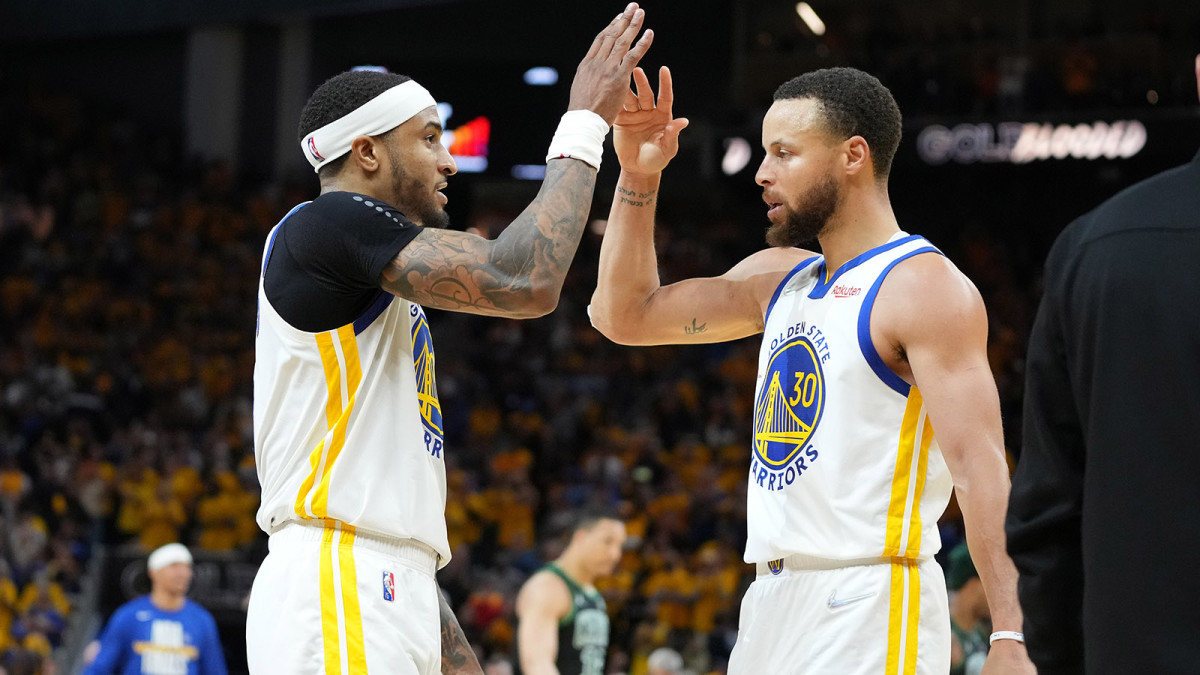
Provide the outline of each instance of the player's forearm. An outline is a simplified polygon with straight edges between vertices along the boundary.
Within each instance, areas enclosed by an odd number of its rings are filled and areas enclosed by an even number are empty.
[[[563,283],[577,249],[589,215],[597,170],[577,159],[562,158],[549,161],[545,178],[537,197],[501,234],[491,245],[488,264],[499,277],[511,279],[510,283],[489,293],[489,299],[497,307],[514,310],[531,309],[540,315],[550,312],[556,307]]]
[[[654,241],[654,216],[661,174],[633,175],[623,171],[618,181],[600,253],[597,287],[592,298],[590,310],[593,324],[608,337],[618,342],[627,342],[635,338],[638,320],[643,317],[646,305],[660,285]]]
[[[965,476],[955,480],[955,491],[963,514],[970,551],[988,600],[994,631],[1022,631],[1022,615],[1017,596],[1017,571],[1006,551],[1004,521],[1009,489],[1008,471],[1001,449],[973,461]]]
[[[441,675],[482,675],[482,669],[473,650],[454,614],[439,589],[441,648]]]

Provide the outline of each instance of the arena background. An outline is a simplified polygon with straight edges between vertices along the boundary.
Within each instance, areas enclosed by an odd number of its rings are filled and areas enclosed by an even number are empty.
[[[486,126],[486,169],[451,178],[448,210],[456,226],[494,235],[532,198],[543,153],[567,99],[571,76],[593,35],[622,5],[604,2],[217,0],[94,2],[8,0],[0,5],[0,521],[0,647],[9,672],[75,672],[82,649],[116,605],[146,589],[144,550],[177,538],[193,547],[198,559],[193,593],[220,621],[231,672],[244,672],[244,600],[266,543],[251,521],[257,499],[249,429],[256,271],[265,233],[289,207],[316,194],[317,182],[295,146],[296,119],[307,94],[327,77],[351,67],[371,64],[414,76],[454,109],[448,120],[468,164],[480,165]],[[718,273],[760,246],[767,220],[752,175],[761,155],[758,127],[775,85],[809,68],[849,64],[875,73],[893,90],[906,120],[889,190],[902,227],[937,243],[980,286],[990,313],[989,355],[1002,398],[1007,446],[1018,456],[1023,357],[1046,250],[1065,224],[1129,184],[1192,158],[1200,144],[1200,127],[1192,60],[1200,48],[1200,3],[1095,1],[811,0],[824,34],[785,0],[644,1],[656,39],[644,65],[670,64],[676,77],[676,112],[693,120],[663,183],[657,238],[664,281]],[[593,217],[556,312],[541,320],[514,322],[432,312],[451,493],[447,514],[456,557],[439,578],[484,659],[502,659],[513,636],[512,601],[519,583],[561,546],[562,514],[594,502],[620,505],[634,537],[617,574],[602,584],[615,622],[609,671],[644,673],[646,653],[663,644],[681,650],[694,673],[723,672],[750,568],[740,562],[757,339],[707,347],[632,349],[611,344],[589,327],[584,310],[594,284],[599,241],[618,168],[610,150],[596,190]],[[525,73],[536,66],[557,69],[557,84],[528,86]],[[945,549],[962,538],[954,505],[942,522]]]

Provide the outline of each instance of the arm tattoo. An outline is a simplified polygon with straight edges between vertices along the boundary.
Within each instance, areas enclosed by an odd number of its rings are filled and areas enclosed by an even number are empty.
[[[564,159],[549,162],[545,179],[537,198],[493,241],[458,232],[426,228],[385,268],[383,285],[386,290],[424,306],[495,315],[518,315],[557,297],[586,225],[596,178],[596,170],[578,160]]]
[[[701,333],[706,330],[707,323],[697,325],[697,319],[693,318],[692,324],[689,326],[685,325],[684,330],[686,335],[692,335]]]
[[[482,675],[482,669],[472,648],[455,616],[440,589],[438,590],[440,608],[441,640],[441,674],[446,675]]]
[[[653,205],[657,189],[646,192],[639,192],[632,190],[626,189],[618,185],[616,189],[618,194],[620,203],[636,207],[648,207]]]

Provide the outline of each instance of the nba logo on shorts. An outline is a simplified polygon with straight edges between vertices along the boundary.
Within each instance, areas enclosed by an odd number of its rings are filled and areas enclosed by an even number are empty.
[[[383,597],[386,602],[394,602],[394,575],[390,572],[385,571],[382,573],[383,591]]]

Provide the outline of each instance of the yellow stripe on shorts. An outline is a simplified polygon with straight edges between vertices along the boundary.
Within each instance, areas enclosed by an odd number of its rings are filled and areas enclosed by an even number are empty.
[[[908,579],[908,599],[907,618],[905,632],[905,648],[904,673],[908,675],[915,673],[918,647],[918,634],[920,614],[920,573],[919,568],[916,564],[904,565]]]
[[[326,675],[341,675],[340,642],[336,601],[336,593],[332,562],[333,546],[333,539],[336,533],[335,528],[327,527],[323,533],[320,555],[320,564],[319,583],[322,635],[324,654],[324,671]]]
[[[356,675],[368,673],[365,655],[365,642],[358,594],[356,572],[353,550],[356,530],[353,526],[343,524],[338,550],[342,601],[344,612],[349,673]]]
[[[906,560],[897,560],[891,563],[891,577],[886,675],[911,675],[915,673],[918,651],[918,635],[920,616],[920,573],[917,563]]]
[[[896,675],[898,671],[904,614],[903,607],[904,565],[894,561],[891,565],[891,577],[888,634],[888,644],[886,666],[886,675]]]

